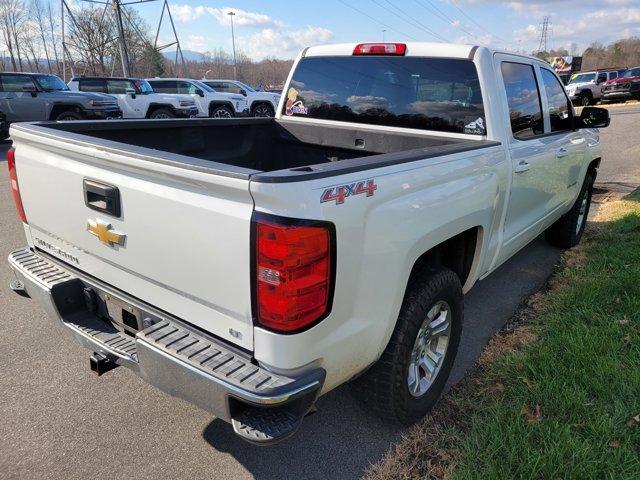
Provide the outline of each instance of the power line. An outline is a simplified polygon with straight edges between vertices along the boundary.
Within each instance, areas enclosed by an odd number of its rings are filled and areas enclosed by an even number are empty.
[[[418,40],[414,37],[401,31],[396,29],[385,23],[373,17],[367,13],[349,4],[342,0],[337,0],[341,3],[347,7],[366,17],[383,26],[398,33],[399,34],[404,36],[412,40],[416,41]]]
[[[456,25],[455,21],[441,10],[429,0],[426,0],[428,5],[423,4],[420,0],[414,0],[416,3],[425,9],[434,14],[441,20],[446,23],[460,30],[468,35],[472,36],[477,38],[477,35],[467,30],[460,25]]]
[[[458,6],[456,0],[450,0],[450,3],[465,17],[480,29],[486,33],[499,40],[506,43],[507,41],[487,29],[479,23],[471,16],[466,13],[460,6]]]
[[[414,27],[423,30],[433,37],[444,42],[448,42],[448,40],[437,33],[429,27],[423,23],[417,20],[403,10],[392,3],[388,0],[384,0],[395,9],[399,11],[403,15],[408,18],[406,19],[402,18],[401,16],[382,5],[375,0],[370,0],[375,4],[398,17],[403,21],[408,22]]]

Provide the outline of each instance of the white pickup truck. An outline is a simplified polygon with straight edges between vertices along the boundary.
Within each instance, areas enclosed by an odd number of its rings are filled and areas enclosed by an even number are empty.
[[[117,365],[126,365],[151,384],[209,410],[232,425],[238,436],[258,444],[273,443],[294,433],[319,396],[346,382],[356,382],[355,393],[380,416],[405,424],[418,420],[438,400],[455,359],[463,324],[463,293],[543,232],[552,244],[568,248],[579,242],[584,229],[601,152],[598,129],[609,125],[608,111],[587,106],[577,117],[559,79],[546,63],[535,58],[473,46],[413,43],[331,45],[307,48],[296,58],[275,118],[162,120],[12,124],[13,147],[8,156],[11,185],[28,244],[8,257],[16,276],[11,288],[38,301],[92,352],[90,366],[99,374]]]

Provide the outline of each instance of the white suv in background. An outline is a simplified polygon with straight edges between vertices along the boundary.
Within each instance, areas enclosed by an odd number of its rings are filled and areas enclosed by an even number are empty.
[[[186,99],[176,95],[162,95],[155,93],[149,83],[142,79],[114,77],[73,77],[68,85],[70,90],[88,92],[106,93],[116,98],[124,119],[139,119],[148,118],[152,119],[171,118],[183,118],[194,117],[198,115],[198,109],[193,99]]]
[[[197,80],[180,78],[155,78],[146,80],[151,84],[154,91],[158,93],[175,94],[182,96],[189,96],[194,100],[199,111],[198,116],[202,117],[223,118],[228,118],[240,116],[247,116],[249,112],[248,107],[248,103],[245,97],[239,94],[217,92],[209,86]]]
[[[274,117],[281,95],[278,93],[259,91],[244,83],[236,80],[215,80],[203,79],[201,83],[204,83],[218,92],[225,92],[229,93],[240,94],[246,97],[249,103],[250,114],[255,117]]]
[[[572,102],[579,105],[585,106],[593,104],[602,98],[602,90],[603,84],[609,80],[617,78],[619,74],[618,70],[613,69],[611,70],[603,70],[583,72],[579,72],[571,76],[570,80],[566,87],[566,90]]]

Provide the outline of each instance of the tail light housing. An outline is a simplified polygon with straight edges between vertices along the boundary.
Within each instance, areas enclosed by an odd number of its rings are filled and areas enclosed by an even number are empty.
[[[10,183],[13,196],[17,212],[19,217],[23,223],[27,223],[27,220],[22,201],[19,187],[16,169],[15,160],[15,148],[10,148],[7,152],[7,162],[8,166]]]
[[[406,52],[406,44],[402,43],[360,43],[354,48],[353,55],[389,55],[404,56]]]
[[[331,223],[299,220],[263,215],[255,215],[253,223],[254,233],[254,315],[259,326],[281,333],[296,333],[309,328],[319,322],[329,314],[332,302],[335,274],[335,229]]]

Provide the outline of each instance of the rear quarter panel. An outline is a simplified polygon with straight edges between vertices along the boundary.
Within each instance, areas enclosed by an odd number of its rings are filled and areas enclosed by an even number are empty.
[[[296,218],[323,220],[333,222],[336,228],[337,271],[334,299],[330,315],[311,329],[294,335],[281,335],[259,328],[254,329],[255,359],[275,370],[302,368],[310,364],[319,364],[327,370],[326,391],[353,377],[379,358],[390,337],[396,322],[411,270],[417,258],[436,245],[469,228],[480,227],[479,244],[471,274],[464,288],[469,289],[483,267],[482,258],[491,258],[499,240],[485,234],[498,230],[509,170],[501,145],[473,151],[336,176],[315,179],[310,181],[285,183],[265,183],[251,182],[250,189],[258,211]],[[347,197],[343,203],[321,202],[322,193],[328,188],[372,179],[377,187],[373,195],[360,194]]]

